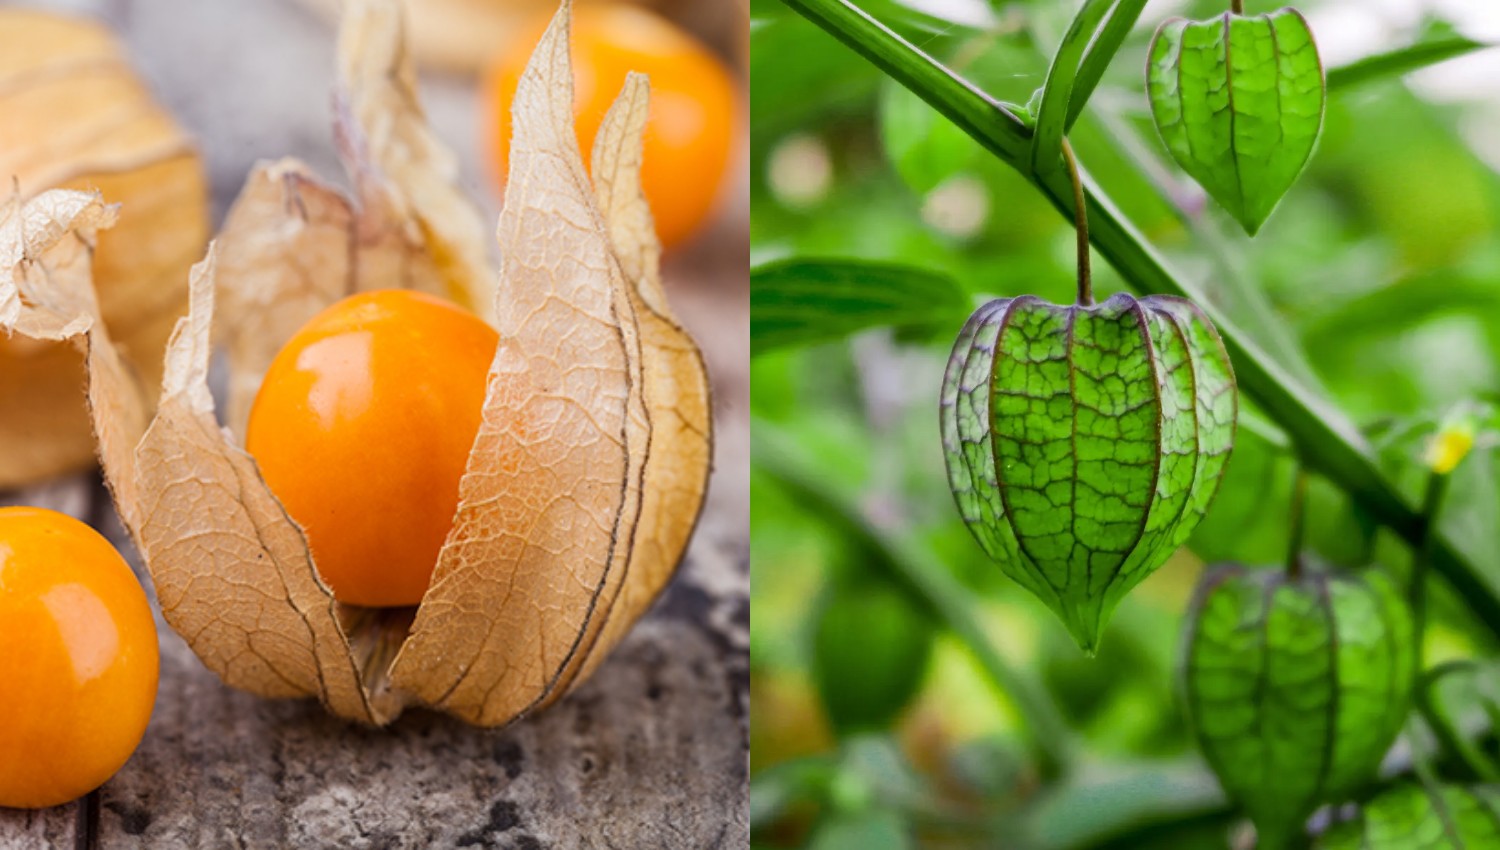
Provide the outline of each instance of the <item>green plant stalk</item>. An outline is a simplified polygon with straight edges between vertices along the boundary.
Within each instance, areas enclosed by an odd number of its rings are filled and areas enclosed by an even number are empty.
[[[1082,112],[1087,102],[1104,75],[1106,69],[1134,26],[1146,4],[1146,0],[1120,0],[1105,23],[1100,29],[1081,62],[1073,82],[1064,133],[1070,130]]]
[[[1486,783],[1500,782],[1500,772],[1476,742],[1470,740],[1434,703],[1432,698],[1437,682],[1452,669],[1473,665],[1472,660],[1458,660],[1443,663],[1426,672],[1416,689],[1416,705],[1441,749],[1453,753],[1478,781]],[[1500,724],[1491,719],[1491,730],[1500,730]]]
[[[1033,172],[1056,171],[1062,146],[1076,77],[1086,49],[1114,0],[1087,0],[1066,31],[1050,65],[1035,121],[1035,131],[1032,137],[1028,168]]]
[[[1017,671],[995,650],[969,600],[969,593],[948,571],[921,551],[875,528],[851,503],[797,457],[771,423],[759,419],[753,423],[752,454],[754,467],[783,487],[814,515],[829,522],[845,539],[861,547],[910,588],[920,594],[942,622],[965,643],[992,684],[1010,700],[1021,722],[1022,732],[1041,773],[1048,778],[1066,773],[1073,763],[1074,737],[1057,709],[1036,682]]]
[[[1301,386],[1188,283],[1169,271],[1163,258],[1120,212],[1110,197],[1084,180],[1092,244],[1135,290],[1148,294],[1176,294],[1195,301],[1216,325],[1234,364],[1240,388],[1286,431],[1300,455],[1364,506],[1371,515],[1415,546],[1424,526],[1420,515],[1381,471],[1366,441],[1340,410],[1329,407]],[[999,103],[897,35],[848,0],[783,0],[788,6],[841,41],[923,99],[1003,161],[1025,173],[1030,131]],[[1500,587],[1490,583],[1440,531],[1432,533],[1430,565],[1450,583],[1486,629],[1500,639]],[[1072,186],[1063,170],[1030,177],[1059,211],[1071,216]]]

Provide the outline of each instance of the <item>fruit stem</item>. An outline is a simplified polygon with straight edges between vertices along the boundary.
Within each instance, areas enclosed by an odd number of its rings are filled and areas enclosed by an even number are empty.
[[[1231,0],[1231,12],[1236,15],[1243,15],[1243,0]]]
[[[1093,299],[1090,260],[1090,250],[1085,195],[1076,159],[1069,141],[1064,137],[1061,142],[1061,148],[1068,169],[1074,196],[1075,233],[1077,244],[1077,304],[1081,306],[1093,306]]]
[[[1301,576],[1303,569],[1303,561],[1302,548],[1304,535],[1308,476],[1305,468],[1299,464],[1295,472],[1291,500],[1288,552],[1286,564],[1288,577],[1296,579]]]
[[[1447,489],[1450,476],[1447,472],[1431,471],[1428,476],[1424,492],[1421,514],[1422,524],[1415,547],[1408,594],[1414,620],[1414,637],[1419,670],[1421,666],[1426,618],[1425,605],[1427,567],[1430,562],[1433,536],[1432,532]]]

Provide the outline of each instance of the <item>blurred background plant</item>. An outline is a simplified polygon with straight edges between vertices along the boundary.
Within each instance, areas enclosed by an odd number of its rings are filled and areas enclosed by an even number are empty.
[[[964,318],[984,297],[1033,293],[1054,301],[1071,301],[1074,269],[1072,224],[1027,180],[912,93],[778,0],[752,0],[752,112],[752,817],[756,847],[1218,848],[1250,840],[1191,744],[1172,682],[1182,615],[1204,562],[1279,563],[1285,556],[1295,458],[1285,431],[1251,397],[1242,412],[1237,447],[1216,503],[1192,541],[1122,603],[1095,658],[1083,657],[1046,608],[1001,575],[964,530],[947,487],[937,427],[937,394],[945,357]],[[1425,441],[1454,405],[1500,394],[1500,88],[1500,52],[1473,49],[1500,40],[1500,10],[1484,0],[1301,1],[1331,76],[1325,132],[1309,168],[1253,242],[1171,163],[1153,129],[1144,90],[1145,49],[1157,24],[1172,13],[1200,18],[1224,12],[1228,2],[1149,2],[1069,136],[1096,187],[1136,229],[1292,383],[1363,430],[1383,477],[1413,506],[1423,490]],[[1025,104],[1079,4],[959,0],[865,0],[859,7],[1002,102]],[[1493,445],[1483,440],[1453,475],[1442,524],[1469,585],[1434,578],[1428,597],[1427,663],[1495,656],[1497,623],[1483,620],[1500,593],[1500,507]],[[1495,703],[1473,661],[1453,662],[1423,714],[1387,757],[1383,782],[1429,767],[1444,779],[1493,779]],[[1312,477],[1306,542],[1332,563],[1410,569],[1412,552],[1332,477]],[[1127,284],[1102,260],[1094,265],[1099,298]],[[1248,0],[1247,13],[1270,11],[1278,4]]]

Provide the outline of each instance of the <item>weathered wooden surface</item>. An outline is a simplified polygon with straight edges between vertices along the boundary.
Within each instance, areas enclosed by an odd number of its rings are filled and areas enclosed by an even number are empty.
[[[479,730],[430,711],[411,711],[386,730],[365,730],[330,717],[313,701],[265,701],[224,687],[162,623],[162,678],[155,713],[140,751],[99,793],[95,840],[103,847],[327,847],[700,848],[745,846],[749,834],[745,806],[749,612],[742,528],[726,528],[711,516],[696,539],[689,563],[654,610],[587,684],[550,710],[503,730]],[[80,844],[89,820],[86,801],[47,812],[0,811],[0,847]],[[88,518],[115,540],[124,536],[96,477],[83,476],[25,493],[26,501]]]
[[[432,712],[410,711],[386,731],[361,730],[327,716],[316,703],[263,701],[224,687],[164,624],[161,628],[162,678],[153,721],[135,758],[92,799],[45,812],[0,811],[0,847],[264,847],[727,848],[748,846],[748,326],[744,192],[737,207],[698,248],[668,264],[670,296],[704,346],[715,382],[718,443],[716,470],[705,515],[682,571],[654,609],[587,684],[550,710],[501,730],[477,730]],[[52,0],[27,4],[99,15],[124,32],[145,75],[187,127],[199,135],[210,170],[216,215],[221,217],[255,160],[288,154],[302,157],[330,177],[337,176],[326,119],[333,65],[332,32],[293,0],[241,3],[164,0]],[[493,211],[496,204],[479,163],[475,91],[461,80],[429,82],[423,92],[435,123],[464,159],[464,183]],[[97,475],[84,474],[18,493],[0,493],[0,504],[42,504],[88,520],[120,544],[140,570]]]

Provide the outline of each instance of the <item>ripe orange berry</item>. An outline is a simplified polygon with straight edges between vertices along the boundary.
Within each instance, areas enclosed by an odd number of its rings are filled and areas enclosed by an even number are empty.
[[[157,688],[159,659],[155,623],[147,598],[128,565],[106,539],[83,523],[57,512],[34,508],[0,508],[0,807],[41,808],[69,802],[99,787],[124,765],[141,741],[150,719]]]
[[[348,604],[375,607],[416,605],[422,598],[456,510],[459,484],[480,424],[488,372],[498,344],[498,334],[481,319],[439,298],[406,290],[382,290],[350,296],[318,314],[289,340],[268,369],[250,414],[246,444],[272,491],[306,534],[318,571],[337,599]]]
[[[572,57],[574,69],[577,134],[586,161],[590,158],[593,142],[604,117],[631,70],[650,75],[651,103],[645,142],[642,180],[660,238],[667,249],[682,243],[710,217],[720,194],[738,133],[740,118],[736,86],[722,62],[698,41],[663,18],[638,7],[605,3],[574,8],[572,22]],[[542,20],[501,51],[489,71],[484,100],[490,111],[484,123],[490,135],[487,145],[494,154],[494,172],[499,183],[506,180],[511,129],[511,102],[527,61],[546,26]]]

